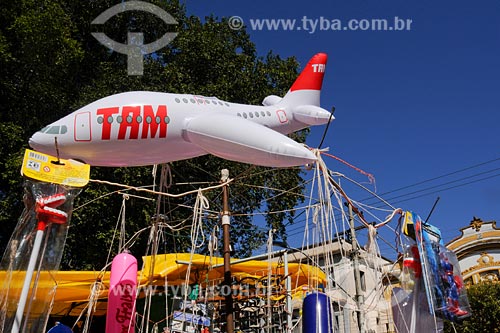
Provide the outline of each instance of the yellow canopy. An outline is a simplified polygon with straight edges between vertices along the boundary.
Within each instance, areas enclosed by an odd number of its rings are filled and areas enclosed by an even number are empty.
[[[189,284],[198,283],[203,287],[221,283],[224,275],[223,258],[211,257],[203,255],[182,253],[183,254],[164,254],[143,257],[144,265],[143,269],[138,272],[138,286],[140,290],[148,286],[180,285],[186,282],[186,277],[190,261],[192,264],[190,269]],[[99,289],[94,295],[100,300],[105,300],[108,296],[110,272],[66,271],[59,271],[53,276],[46,272],[41,272],[37,294],[43,293],[48,294],[54,292],[54,285],[57,284],[54,297],[53,315],[78,315],[87,306],[92,288],[98,285]],[[315,289],[320,285],[326,285],[326,277],[323,271],[311,265],[291,263],[288,267],[294,293],[311,288]],[[254,260],[248,261],[241,261],[237,259],[231,259],[231,274],[238,282],[245,278],[245,282],[263,280],[262,278],[268,276],[269,266],[268,262]],[[9,272],[14,275],[12,279],[7,279],[8,272],[0,270],[0,281],[11,281],[9,288],[11,296],[20,294],[23,283],[24,272]],[[273,262],[271,266],[271,274],[284,276],[284,265]],[[100,302],[97,308],[96,315],[104,314],[106,310],[106,302]]]
[[[213,256],[211,260],[209,256],[194,254],[192,260],[190,254],[182,253],[184,254],[163,254],[152,257],[153,256],[144,257],[144,270],[138,274],[141,282],[149,276],[148,272],[153,271],[151,275],[155,284],[163,285],[167,279],[169,285],[176,285],[183,284],[186,280],[186,276],[189,262],[192,263],[189,283],[198,283],[203,284],[207,281],[222,280],[224,275],[223,262],[223,258]],[[319,268],[304,264],[290,263],[288,269],[292,279],[292,288],[305,284],[318,285],[316,284],[326,283],[326,276]],[[244,261],[237,259],[231,259],[231,275],[239,280],[246,277],[261,278],[268,275],[269,263],[265,261],[252,260],[248,261]],[[277,275],[279,274],[284,275],[284,266],[274,261],[271,265],[271,274]]]

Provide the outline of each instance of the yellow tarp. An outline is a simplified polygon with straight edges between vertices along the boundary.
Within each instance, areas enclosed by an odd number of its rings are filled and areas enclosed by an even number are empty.
[[[149,285],[164,286],[167,282],[169,286],[185,284],[188,268],[188,263],[192,262],[189,283],[198,283],[205,288],[207,284],[220,283],[224,276],[223,258],[213,257],[195,254],[191,258],[190,254],[184,253],[180,254],[165,254],[143,257],[144,267],[138,274],[139,289]],[[50,293],[53,289],[55,279],[57,284],[52,315],[78,315],[87,305],[92,287],[97,281],[101,282],[101,290],[97,298],[104,300],[107,298],[109,284],[110,272],[101,273],[97,272],[65,271],[59,271],[55,276],[49,277],[47,272],[41,272],[39,291]],[[319,269],[308,264],[289,264],[289,272],[292,283],[292,289],[297,291],[308,286],[315,288],[319,285],[326,285],[326,275]],[[232,258],[231,270],[232,276],[238,281],[244,278],[249,278],[244,281],[259,279],[268,275],[269,263],[255,260],[243,262]],[[14,277],[11,281],[11,295],[19,294],[23,284],[23,279],[15,278],[16,272],[10,272]],[[272,274],[284,276],[284,268],[282,264],[272,263],[271,268]],[[102,314],[106,309],[106,302],[99,304],[96,315]],[[8,272],[0,270],[0,281],[6,281]]]

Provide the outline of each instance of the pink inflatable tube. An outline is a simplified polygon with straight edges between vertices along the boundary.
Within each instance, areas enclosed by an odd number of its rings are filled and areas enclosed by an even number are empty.
[[[128,253],[119,253],[113,260],[111,268],[110,285],[108,296],[107,314],[106,321],[106,333],[134,333],[135,315],[135,308],[137,281],[137,262],[136,258]]]

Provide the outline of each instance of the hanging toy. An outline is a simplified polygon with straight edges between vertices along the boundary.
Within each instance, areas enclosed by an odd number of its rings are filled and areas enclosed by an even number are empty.
[[[303,311],[302,322],[302,331],[305,333],[314,333],[318,332],[320,333],[333,332],[333,320],[331,302],[328,296],[323,293],[315,292],[306,296],[303,302],[302,311]]]
[[[456,317],[461,318],[469,315],[469,312],[461,307],[468,304],[463,304],[463,302],[459,302],[461,294],[463,287],[463,280],[459,275],[455,275],[454,271],[454,267],[447,255],[446,251],[442,251],[440,255],[441,276],[445,292],[445,310],[452,319]]]
[[[22,198],[24,209],[18,220],[0,263],[3,275],[0,285],[0,303],[2,307],[0,314],[0,332],[16,333],[21,332],[46,332],[47,324],[53,306],[58,285],[55,278],[62,259],[72,213],[74,200],[88,182],[90,174],[90,166],[76,161],[63,159],[26,149],[21,168],[21,174],[24,179]]]
[[[52,196],[42,197],[36,200],[35,212],[38,221],[37,226],[37,230],[33,247],[25,277],[23,286],[11,333],[18,333],[20,329],[31,283],[35,268],[38,258],[44,235],[44,231],[49,223],[62,224],[66,223],[69,215],[65,212],[55,208],[62,205],[66,200],[66,196],[63,194],[57,194]]]
[[[422,269],[417,245],[412,245],[407,247],[404,257],[403,262],[403,270],[401,278],[400,278],[403,289],[405,289],[409,293],[413,291],[415,284],[420,280],[422,273]]]
[[[135,308],[137,281],[137,259],[129,253],[125,252],[117,255],[113,260],[111,268],[110,285],[108,296],[108,300],[106,322],[106,333],[117,333],[115,332],[131,333],[135,333]]]

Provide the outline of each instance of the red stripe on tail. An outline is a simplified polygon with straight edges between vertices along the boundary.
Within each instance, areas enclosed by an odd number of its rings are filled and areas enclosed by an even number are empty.
[[[303,90],[321,90],[324,74],[326,68],[327,58],[327,54],[323,53],[318,53],[311,58],[307,65],[303,70],[290,89],[290,91]]]

